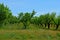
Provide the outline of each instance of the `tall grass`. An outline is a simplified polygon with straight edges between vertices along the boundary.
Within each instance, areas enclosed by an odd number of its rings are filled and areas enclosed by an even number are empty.
[[[41,30],[0,30],[0,40],[60,40],[60,32],[59,31],[55,31],[47,30],[39,29]]]

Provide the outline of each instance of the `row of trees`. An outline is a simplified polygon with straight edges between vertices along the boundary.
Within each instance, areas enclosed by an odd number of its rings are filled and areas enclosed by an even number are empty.
[[[0,4],[0,26],[8,24],[20,23],[21,21],[24,25],[24,29],[26,29],[29,25],[30,24],[41,25],[43,28],[44,26],[49,28],[47,29],[50,29],[50,26],[55,25],[57,30],[60,25],[60,15],[56,16],[56,13],[55,12],[49,13],[43,15],[37,16],[33,16],[37,13],[33,10],[30,14],[29,12],[23,13],[24,12],[19,13],[17,17],[12,15],[11,9],[10,11],[9,9],[6,5],[5,7],[4,4]]]
[[[48,13],[44,15],[40,15],[39,17],[35,17],[32,19],[32,23],[36,24],[37,25],[42,25],[43,28],[43,26],[47,27],[47,25],[49,30],[50,28],[50,26],[55,25],[55,26],[57,30],[60,24],[60,15],[58,16],[55,15],[57,14],[53,12],[51,13],[52,14]]]

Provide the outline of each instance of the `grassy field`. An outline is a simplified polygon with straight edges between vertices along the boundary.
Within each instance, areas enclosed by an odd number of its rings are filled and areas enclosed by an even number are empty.
[[[0,33],[0,40],[60,40],[60,31],[47,30],[43,29],[35,30],[2,30],[1,28]]]

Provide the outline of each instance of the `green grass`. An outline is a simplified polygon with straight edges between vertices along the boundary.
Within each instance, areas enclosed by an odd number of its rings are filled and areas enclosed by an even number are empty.
[[[0,40],[60,40],[60,30],[59,32],[60,28],[60,26],[58,30],[53,30],[56,28],[54,27],[50,27],[50,29],[47,29],[47,27],[43,29],[44,28],[36,25],[31,24],[26,28],[28,29],[21,29],[23,28],[23,24],[21,23],[19,24],[13,24],[9,25],[11,24],[1,27],[0,30]]]
[[[0,40],[60,40],[60,31],[56,31],[48,30],[41,29],[35,30],[2,30],[1,28],[0,33]]]

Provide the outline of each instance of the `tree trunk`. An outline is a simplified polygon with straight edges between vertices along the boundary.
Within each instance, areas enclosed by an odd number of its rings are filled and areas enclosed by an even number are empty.
[[[26,25],[24,25],[24,29],[26,29]]]
[[[25,29],[26,29],[27,26],[25,22],[23,22],[24,27],[22,28]]]
[[[43,24],[40,25],[43,27]]]
[[[45,27],[46,29],[46,25],[45,23]]]
[[[59,25],[56,25],[56,31],[58,29]]]
[[[50,29],[50,24],[48,22],[48,29]]]

